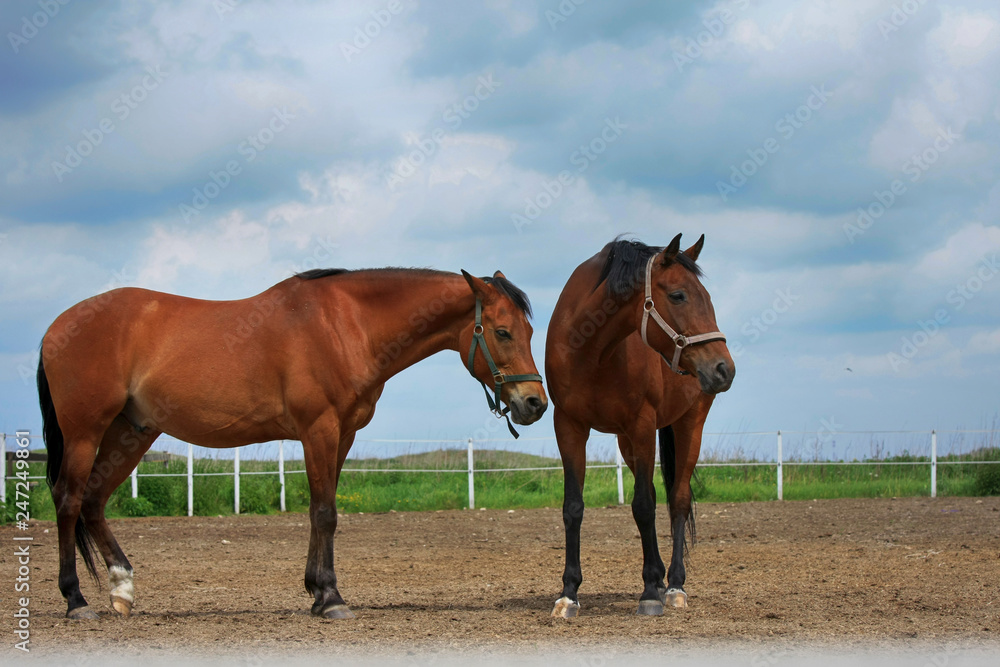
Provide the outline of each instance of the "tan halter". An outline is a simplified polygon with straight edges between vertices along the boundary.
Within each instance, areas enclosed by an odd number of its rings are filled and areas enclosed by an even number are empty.
[[[643,342],[648,346],[652,347],[648,342],[646,330],[650,316],[670,338],[676,346],[672,362],[668,360],[661,352],[660,355],[671,370],[680,375],[689,375],[690,373],[679,368],[679,363],[683,350],[688,346],[717,340],[726,341],[725,335],[720,332],[707,333],[688,337],[678,333],[671,327],[667,323],[657,311],[652,298],[652,289],[651,276],[653,264],[660,253],[655,253],[650,258],[647,264],[645,274],[645,300],[643,306],[644,312],[641,325],[641,334]]]

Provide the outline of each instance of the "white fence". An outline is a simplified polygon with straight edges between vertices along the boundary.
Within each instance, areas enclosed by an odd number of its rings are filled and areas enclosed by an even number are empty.
[[[698,462],[698,467],[769,467],[776,471],[776,496],[779,501],[784,499],[784,466],[930,466],[930,496],[936,498],[938,489],[937,479],[938,465],[996,464],[996,461],[938,460],[938,434],[949,434],[963,440],[966,435],[986,435],[978,441],[994,447],[1000,442],[1000,431],[987,429],[982,430],[927,431],[838,431],[837,436],[863,435],[873,437],[889,435],[916,437],[918,442],[925,437],[930,453],[927,461],[843,460],[803,460],[801,456],[788,458],[785,453],[784,436],[804,436],[806,440],[818,435],[814,432],[799,431],[708,433],[704,435],[728,438],[773,437],[775,455],[772,460],[708,461]],[[187,507],[189,516],[193,516],[194,502],[194,477],[232,476],[234,483],[234,512],[240,513],[240,478],[249,475],[278,475],[281,511],[286,511],[286,476],[292,474],[304,474],[304,470],[285,471],[285,450],[290,441],[279,441],[277,452],[278,470],[240,472],[240,448],[233,449],[233,472],[194,472],[194,446],[187,442],[186,473],[138,473],[137,467],[131,474],[131,498],[138,498],[138,479],[149,477],[185,477],[187,482]],[[417,469],[344,467],[344,473],[430,473],[463,474],[468,476],[468,507],[475,509],[475,475],[510,472],[533,472],[562,470],[561,466],[510,468],[475,468],[475,442],[472,438],[465,440],[441,440],[425,441],[403,440],[358,440],[355,444],[406,445],[413,447],[414,443],[448,445],[464,444],[467,449],[467,465],[465,469],[445,468]],[[587,469],[615,469],[619,504],[626,502],[623,475],[624,464],[618,447],[614,447],[614,462],[588,464]],[[7,434],[0,434],[0,457],[6,463],[0,467],[0,502],[7,502]],[[552,438],[523,438],[516,443],[522,448],[534,441],[555,442]],[[594,434],[590,442],[604,438],[614,445],[613,436]],[[512,445],[515,441],[491,441],[480,443]],[[41,436],[28,435],[28,440],[39,440]],[[30,480],[42,480],[44,476],[29,476]]]

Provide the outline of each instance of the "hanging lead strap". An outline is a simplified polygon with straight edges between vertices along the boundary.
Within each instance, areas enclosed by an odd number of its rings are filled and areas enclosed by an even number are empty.
[[[503,375],[497,367],[489,351],[484,334],[484,328],[482,324],[482,301],[477,296],[476,307],[475,324],[472,341],[467,361],[467,368],[475,378],[474,365],[474,358],[476,349],[481,346],[483,354],[494,381],[494,396],[491,397],[485,383],[481,381],[491,412],[499,418],[505,418],[510,432],[515,439],[520,438],[509,418],[510,407],[503,408],[500,396],[502,385],[507,382],[535,381],[542,382],[542,377],[537,374]]]

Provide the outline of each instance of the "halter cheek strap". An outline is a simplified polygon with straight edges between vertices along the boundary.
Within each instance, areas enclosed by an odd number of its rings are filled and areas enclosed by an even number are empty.
[[[652,296],[652,284],[651,279],[652,267],[659,254],[652,254],[647,264],[645,274],[645,300],[643,306],[644,311],[641,326],[641,336],[644,343],[652,348],[647,338],[647,325],[650,318],[670,337],[675,346],[675,350],[672,361],[668,360],[661,352],[660,355],[671,370],[680,375],[689,375],[690,373],[680,369],[679,362],[684,349],[688,346],[717,340],[726,341],[725,335],[720,332],[715,332],[691,336],[685,336],[678,333],[668,324],[656,310]]]
[[[510,407],[503,408],[500,397],[501,390],[504,383],[511,382],[534,381],[543,382],[542,377],[538,374],[505,375],[499,371],[488,348],[482,323],[482,306],[481,299],[477,297],[476,306],[475,325],[471,344],[467,360],[467,368],[475,378],[474,365],[474,358],[477,347],[481,347],[483,355],[494,381],[494,396],[491,397],[485,384],[481,381],[491,412],[499,418],[505,418],[510,432],[516,440],[520,436],[512,425],[509,417]]]

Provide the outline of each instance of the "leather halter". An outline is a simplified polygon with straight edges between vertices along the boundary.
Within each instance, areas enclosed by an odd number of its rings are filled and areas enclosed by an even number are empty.
[[[509,417],[510,407],[502,408],[500,396],[502,385],[508,382],[537,381],[542,382],[542,377],[538,374],[505,375],[499,371],[488,348],[484,334],[484,328],[482,322],[482,300],[477,296],[476,304],[475,327],[467,361],[467,368],[475,379],[474,364],[474,359],[476,348],[481,346],[484,357],[494,381],[494,397],[491,397],[485,383],[480,380],[491,411],[498,418],[505,418],[510,432],[516,440],[520,436],[513,427]]]
[[[685,336],[678,333],[668,324],[657,311],[653,301],[651,276],[653,264],[660,253],[655,253],[649,258],[645,273],[645,300],[643,306],[644,311],[641,326],[641,334],[643,342],[648,346],[652,348],[647,338],[647,324],[650,316],[657,324],[670,338],[675,346],[675,350],[672,361],[668,360],[661,352],[657,351],[671,370],[680,375],[691,375],[688,371],[681,370],[679,366],[680,358],[684,349],[689,346],[717,340],[726,341],[725,335],[720,332],[715,332],[691,336]]]

